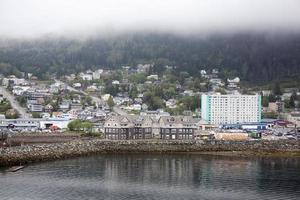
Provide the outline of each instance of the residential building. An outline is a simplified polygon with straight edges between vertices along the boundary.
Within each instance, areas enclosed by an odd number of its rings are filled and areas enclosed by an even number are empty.
[[[160,117],[165,116],[169,116],[171,115],[167,112],[162,111],[164,110],[158,110],[152,111],[146,110],[148,111],[141,112],[140,115],[145,116],[151,116],[149,117],[154,118],[158,120]]]
[[[113,80],[112,83],[112,85],[119,85],[121,83],[117,80]]]
[[[70,106],[71,102],[67,100],[63,100],[61,103],[60,105],[59,103],[59,110],[65,112],[69,110],[70,108]]]
[[[171,108],[172,108],[172,109],[177,107],[177,100],[175,99],[168,99],[170,100],[166,101],[166,107]]]
[[[203,94],[201,98],[201,113],[202,119],[206,121],[210,124],[229,124],[234,123],[257,122],[261,122],[261,110],[262,112],[261,103],[261,95],[228,95],[212,94],[214,95]]]
[[[149,80],[153,79],[154,80],[158,80],[158,75],[154,74],[147,76],[148,81]]]
[[[272,94],[272,91],[270,90],[262,90],[262,95],[264,96],[268,96]]]
[[[34,104],[29,104],[29,110],[32,112],[42,112],[43,110],[43,105],[38,103]]]
[[[10,76],[2,79],[2,85],[8,87],[6,86],[12,85],[10,86],[23,85],[28,85],[28,82],[23,78],[17,78],[13,75]]]
[[[165,117],[161,117],[158,121],[160,129],[160,139],[194,139],[194,135],[197,128],[197,123],[196,119],[195,119],[190,116],[163,116]]]
[[[73,84],[73,87],[76,88],[81,88],[82,87],[81,83],[77,82]]]
[[[82,80],[86,80],[89,81],[93,80],[93,75],[92,74],[88,74],[80,73],[79,75],[81,79],[82,77]]]
[[[103,72],[103,71],[104,70],[101,69],[94,71],[92,74],[93,81],[94,80],[100,79],[101,75]]]
[[[151,64],[138,64],[137,67],[137,72],[140,73],[145,73],[149,71],[152,66]]]
[[[70,109],[75,110],[81,110],[83,107],[81,103],[78,103],[72,102],[70,106]]]
[[[47,112],[52,112],[53,110],[53,106],[51,104],[47,104],[44,109],[46,113]]]
[[[105,138],[108,139],[145,139],[152,138],[152,127],[153,121],[151,117],[143,116],[125,115],[127,116],[110,116],[105,122],[104,126]]]
[[[40,123],[41,119],[37,119],[29,118],[25,119],[19,118],[17,119],[1,119],[0,122],[0,129],[3,130],[7,129],[24,130],[29,130],[36,129],[40,128]]]
[[[285,109],[284,104],[284,102],[280,101],[275,101],[277,102],[269,102],[268,107],[268,111],[282,113],[280,112],[284,112],[284,107]]]

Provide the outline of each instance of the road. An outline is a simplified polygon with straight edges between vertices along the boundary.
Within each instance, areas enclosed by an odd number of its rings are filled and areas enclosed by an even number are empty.
[[[113,109],[114,112],[120,115],[127,115],[127,114],[124,110],[117,106],[114,106]]]
[[[82,94],[86,96],[90,96],[94,102],[98,104],[98,105],[102,105],[104,103],[103,100],[98,97],[94,96],[91,95],[81,90],[79,90],[75,88],[70,86],[66,83],[59,80],[55,79],[55,82],[60,84],[64,84],[66,85],[68,90],[71,91],[77,92]],[[114,106],[113,109],[114,112],[120,115],[127,115],[127,113],[119,107],[118,106]]]
[[[19,115],[20,113],[20,118],[31,118],[31,115],[30,114],[26,112],[26,108],[25,108],[21,106],[20,105],[12,94],[7,91],[3,86],[0,86],[0,94],[3,94],[3,97],[7,99],[10,103],[12,107],[13,108],[18,111]]]

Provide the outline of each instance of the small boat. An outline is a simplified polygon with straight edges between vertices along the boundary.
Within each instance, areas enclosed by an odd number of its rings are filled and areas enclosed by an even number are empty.
[[[8,169],[7,168],[7,172],[16,172],[24,168],[24,166],[15,166],[11,167]]]

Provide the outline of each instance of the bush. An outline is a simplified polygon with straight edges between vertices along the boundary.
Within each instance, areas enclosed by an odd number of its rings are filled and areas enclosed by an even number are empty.
[[[103,138],[103,137],[102,133],[88,132],[86,133],[82,133],[81,136],[84,137],[96,137]]]
[[[36,112],[32,112],[32,117],[35,118],[40,118],[40,116],[41,118],[40,113]]]
[[[92,126],[92,123],[90,122],[77,119],[78,120],[75,120],[69,123],[68,126],[69,130],[72,131],[86,131],[91,130]]]

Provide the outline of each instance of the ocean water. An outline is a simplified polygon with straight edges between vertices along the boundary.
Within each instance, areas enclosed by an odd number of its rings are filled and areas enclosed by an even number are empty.
[[[300,199],[300,158],[258,158],[254,157],[248,158],[222,156],[187,154],[108,154],[35,164],[29,166],[15,173],[0,171],[0,200],[11,200],[59,200],[68,199],[72,200],[95,199],[149,200],[156,199],[162,200],[167,199],[175,200],[190,199],[207,199],[212,200],[239,199],[268,199],[272,200],[283,199]]]

